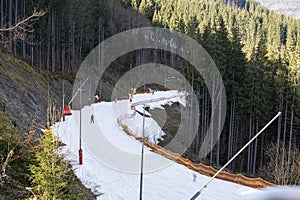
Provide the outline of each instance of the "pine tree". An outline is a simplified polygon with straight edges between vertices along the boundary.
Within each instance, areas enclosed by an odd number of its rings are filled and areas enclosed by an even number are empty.
[[[140,0],[132,0],[131,5],[133,6],[131,7],[138,8],[139,8],[140,2]]]
[[[74,184],[71,173],[70,174],[71,170],[68,162],[63,161],[64,156],[58,153],[59,144],[58,140],[54,138],[53,133],[51,130],[44,132],[44,137],[40,139],[40,144],[35,148],[35,152],[36,164],[30,166],[30,171],[32,174],[30,178],[34,187],[35,193],[43,199],[45,200],[64,199],[72,199],[76,198],[72,185]]]
[[[149,19],[152,20],[154,13],[154,2],[151,0],[142,0],[139,6],[139,10]]]

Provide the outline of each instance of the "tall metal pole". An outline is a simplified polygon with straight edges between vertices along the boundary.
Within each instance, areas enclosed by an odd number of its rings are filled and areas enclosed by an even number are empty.
[[[81,92],[82,92],[80,88],[80,130],[79,145],[79,149],[81,149],[81,137],[82,123],[81,124],[82,118],[82,107],[81,103],[82,99],[82,95]]]
[[[79,165],[83,164],[82,163],[82,153],[81,142],[82,126],[82,90],[81,86],[79,90],[80,96],[80,126],[79,141]],[[81,85],[81,80],[80,83]]]
[[[267,124],[245,145],[223,166],[212,178],[198,191],[197,192],[190,200],[195,200],[208,185],[219,173],[235,159],[242,151],[258,137],[272,122],[281,115],[281,112],[277,112],[279,113]]]
[[[82,162],[82,156],[81,141],[81,130],[82,132],[81,128],[82,130],[81,125],[82,127],[81,122],[81,117],[82,119],[81,115],[82,103],[82,98],[81,91],[82,93],[82,88],[84,85],[88,80],[88,78],[81,84],[82,81],[80,79],[80,86],[79,88],[73,96],[69,102],[68,105],[70,105],[70,104],[74,99],[77,95],[79,92],[80,94],[80,103],[79,107],[80,115],[80,124],[79,139],[79,163],[81,166]]]
[[[80,91],[80,90],[85,84],[88,80],[88,78],[81,84],[81,80],[80,83],[81,85],[80,86],[79,88],[73,96],[69,102],[68,105],[70,105],[74,99]]]
[[[141,161],[141,167],[140,182],[140,198],[138,199],[142,200],[142,196],[143,182],[143,162],[144,146],[144,134],[145,118],[145,104],[143,107],[143,123],[142,138],[142,146]]]
[[[88,103],[90,107],[91,103],[91,79],[90,77],[89,86],[89,99],[88,100],[89,102]]]

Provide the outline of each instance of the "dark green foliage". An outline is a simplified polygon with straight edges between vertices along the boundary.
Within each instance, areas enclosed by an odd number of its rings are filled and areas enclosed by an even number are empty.
[[[139,6],[139,9],[148,19],[152,20],[152,18],[154,14],[154,4],[153,0],[142,0]]]
[[[26,134],[23,138],[21,132],[16,128],[13,123],[6,115],[6,114],[0,111],[0,172],[1,170],[0,179],[0,194],[5,196],[2,198],[24,198],[27,192],[20,189],[29,183],[27,175],[29,172],[27,166],[33,162],[33,160],[29,152],[30,146],[30,134]],[[2,173],[5,173],[6,177],[2,177]],[[15,190],[15,194],[12,193],[11,190]]]
[[[181,32],[196,39],[209,53],[214,60],[222,75],[225,86],[228,105],[227,117],[221,140],[221,147],[223,151],[221,158],[221,163],[225,163],[227,156],[225,152],[229,148],[236,152],[256,132],[276,114],[279,110],[283,111],[283,105],[288,105],[288,112],[294,111],[293,124],[285,123],[281,120],[279,124],[273,123],[263,138],[254,147],[254,144],[249,147],[249,155],[246,150],[243,156],[239,157],[231,166],[232,170],[245,171],[247,167],[248,173],[255,174],[258,167],[265,164],[262,155],[264,148],[270,141],[283,140],[288,141],[287,131],[292,130],[292,144],[299,146],[299,126],[299,104],[292,103],[300,99],[294,92],[293,85],[299,84],[300,42],[299,36],[300,28],[296,20],[288,19],[282,15],[276,14],[257,3],[253,1],[245,1],[222,0],[218,1],[192,0],[188,2],[173,0],[168,1],[156,0],[148,7],[154,15],[153,24]],[[192,78],[190,67],[187,63],[177,62],[176,64],[191,82]],[[203,81],[196,77],[193,84],[203,86]],[[199,95],[200,102],[207,98],[204,92]],[[235,147],[225,147],[232,137],[231,146],[234,142]],[[199,110],[207,109],[208,104],[203,104]],[[205,117],[209,117],[209,112],[201,112]],[[287,115],[285,121],[291,120],[291,116]],[[142,12],[146,10],[144,1]],[[235,163],[243,163],[235,167]],[[200,125],[204,130],[206,125]],[[192,148],[190,152],[198,150]]]

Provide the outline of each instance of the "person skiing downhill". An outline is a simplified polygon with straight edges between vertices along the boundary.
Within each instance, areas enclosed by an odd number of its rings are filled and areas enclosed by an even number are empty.
[[[94,123],[94,115],[92,113],[90,123]]]
[[[132,102],[132,94],[130,93],[128,94],[130,102],[131,104]]]

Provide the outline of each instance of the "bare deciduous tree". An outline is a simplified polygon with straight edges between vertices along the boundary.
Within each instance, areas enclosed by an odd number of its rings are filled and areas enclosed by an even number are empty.
[[[2,39],[1,40],[2,43],[6,43],[9,42],[9,38],[5,36],[6,31],[7,32],[10,32],[12,35],[12,39],[15,40],[21,40],[19,41],[25,40],[26,42],[26,36],[28,33],[32,33],[34,31],[33,24],[41,17],[45,15],[47,11],[41,10],[43,11],[39,11],[36,9],[35,8],[33,12],[31,15],[24,18],[16,22],[12,25],[8,24],[4,24],[4,26],[2,27],[0,27],[0,35]]]
[[[296,185],[300,183],[300,162],[299,164],[300,153],[298,148],[294,146],[291,150],[289,157],[287,156],[286,155],[287,150],[283,145],[281,142],[278,148],[276,144],[271,144],[265,151],[265,156],[267,157],[268,161],[267,165],[263,167],[260,171],[260,175],[266,178],[270,181],[276,184],[283,185],[289,185],[294,184]],[[278,149],[280,154],[276,156],[277,152]],[[285,154],[285,158],[283,158],[284,153]],[[276,158],[278,159],[276,163]]]

